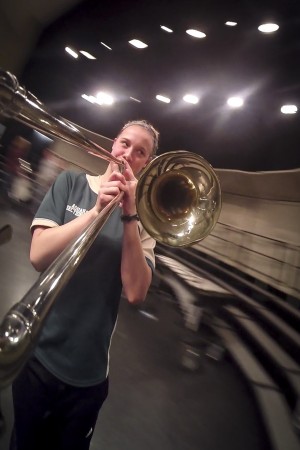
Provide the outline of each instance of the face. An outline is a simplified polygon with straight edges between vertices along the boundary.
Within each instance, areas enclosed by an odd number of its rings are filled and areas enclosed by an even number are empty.
[[[121,132],[119,136],[114,141],[112,148],[112,155],[121,159],[125,159],[129,163],[134,174],[138,174],[147,164],[152,155],[153,149],[153,138],[149,132],[144,128],[138,125],[131,125]]]

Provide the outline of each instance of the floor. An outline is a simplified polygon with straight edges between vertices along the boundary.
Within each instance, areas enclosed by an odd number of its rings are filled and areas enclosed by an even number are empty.
[[[162,296],[158,296],[150,300],[154,308],[153,314],[145,314],[139,309],[122,302],[117,326],[111,351],[110,394],[100,414],[91,445],[91,450],[199,450],[218,450],[222,449],[239,450],[268,450],[268,442],[254,400],[238,370],[226,355],[218,362],[200,353],[194,357],[198,363],[191,367],[183,363],[184,351],[181,344],[182,328],[179,312],[175,304]],[[29,227],[32,217],[31,213],[25,208],[2,201],[1,208],[0,227],[9,223],[13,228],[13,239],[0,247],[0,279],[1,287],[0,320],[11,306],[20,300],[37,278],[37,274],[30,265],[28,258],[30,239]],[[8,443],[13,420],[10,386],[0,391],[5,427],[0,436],[0,450],[8,450]]]

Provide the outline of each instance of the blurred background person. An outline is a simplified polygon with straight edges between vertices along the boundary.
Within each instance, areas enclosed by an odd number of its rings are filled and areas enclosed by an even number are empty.
[[[26,162],[31,146],[31,142],[19,135],[17,135],[12,139],[7,148],[6,156],[3,161],[3,165],[2,188],[5,195],[11,198],[17,198],[18,192],[21,198],[28,200],[30,188],[30,182],[26,168],[31,166]]]
[[[32,202],[31,206],[32,212],[35,212],[40,203],[58,175],[62,170],[66,169],[66,163],[60,158],[55,155],[49,148],[45,148],[42,152],[35,178],[32,198]]]

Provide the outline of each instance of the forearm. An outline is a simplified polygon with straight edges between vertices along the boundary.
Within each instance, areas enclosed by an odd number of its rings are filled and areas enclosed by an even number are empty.
[[[80,235],[80,234],[95,218],[97,214],[94,208],[93,209],[80,216],[68,223],[63,225],[50,228],[37,227],[34,231],[30,251],[30,260],[35,269],[40,272],[44,271],[71,242]]]
[[[137,221],[124,222],[124,229],[121,266],[121,274],[124,293],[130,303],[137,303],[143,301],[147,294],[152,278],[152,273],[151,269],[147,263],[145,257],[141,243]]]

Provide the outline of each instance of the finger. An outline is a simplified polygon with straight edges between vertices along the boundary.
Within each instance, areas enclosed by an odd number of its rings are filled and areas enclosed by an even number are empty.
[[[101,190],[100,188],[99,193],[106,195],[118,195],[120,191],[126,192],[128,188],[126,182],[116,181],[113,181],[109,182],[105,183],[107,184],[102,185]]]
[[[125,162],[125,170],[123,174],[124,176],[127,181],[135,181],[136,179],[134,174],[130,165],[126,160]]]
[[[110,176],[107,182],[108,183],[115,181],[118,181],[124,184],[126,184],[126,180],[124,176],[124,175],[119,172],[114,171]]]
[[[119,167],[119,165],[117,163],[113,162],[111,162],[111,167],[112,171],[119,172],[120,172]]]

